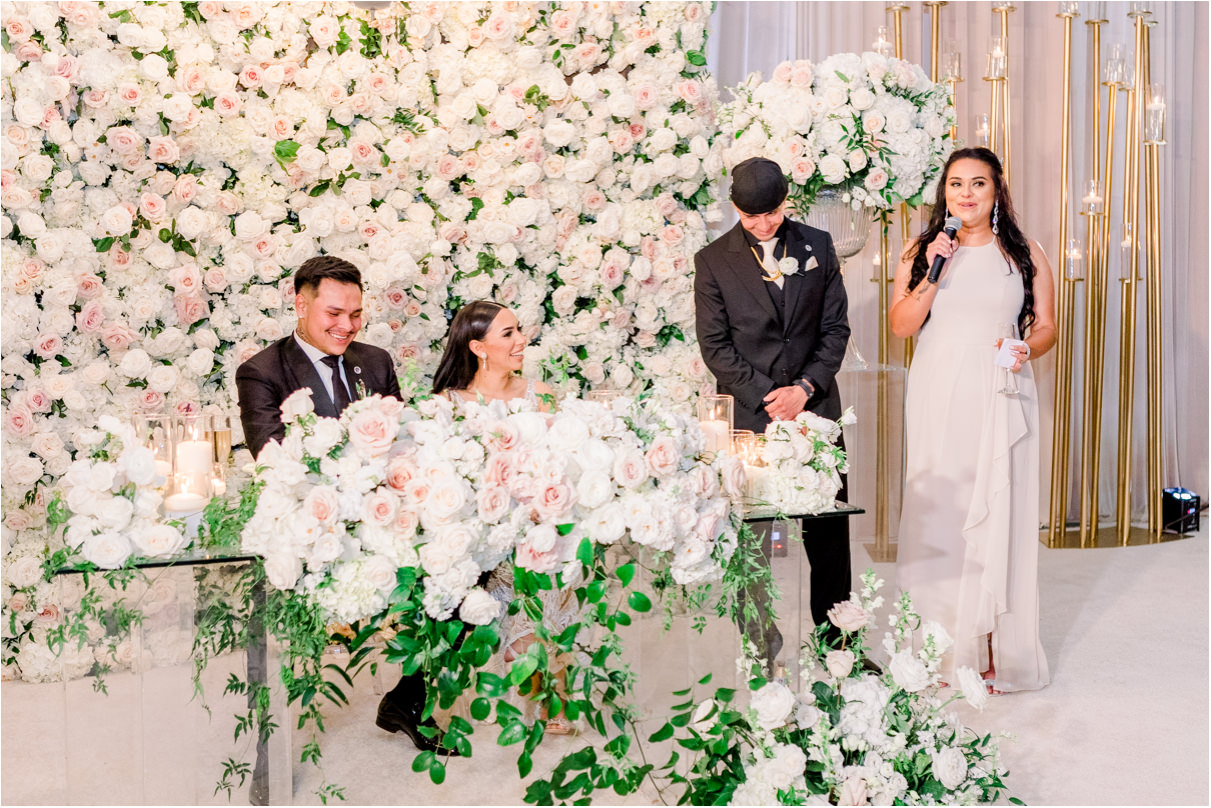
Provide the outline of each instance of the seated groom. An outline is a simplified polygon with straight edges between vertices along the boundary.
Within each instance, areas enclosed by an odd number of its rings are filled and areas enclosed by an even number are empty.
[[[337,418],[346,406],[364,395],[380,394],[400,398],[398,378],[390,355],[380,348],[353,341],[362,324],[362,287],[360,271],[352,263],[333,256],[318,256],[303,263],[294,276],[297,327],[294,333],[279,340],[239,366],[236,377],[241,418],[247,446],[255,457],[269,440],[279,440],[286,434],[279,407],[289,395],[303,388],[311,388],[316,415]]]
[[[703,360],[717,380],[718,392],[734,396],[734,427],[762,434],[771,420],[791,420],[805,410],[835,421],[843,412],[834,378],[844,357],[850,332],[847,317],[847,297],[830,234],[784,217],[789,185],[779,164],[764,158],[749,158],[732,169],[731,199],[739,217],[738,225],[695,254],[696,329]],[[810,605],[814,623],[827,625],[827,610],[850,596],[851,568],[847,517],[841,516],[804,520],[803,541],[810,567]],[[775,626],[757,635],[752,626],[741,626],[750,636],[772,672],[783,639]],[[761,594],[753,593],[760,612],[764,611]],[[770,557],[769,533],[764,538],[764,553]],[[844,479],[838,498],[845,501]]]
[[[353,340],[362,326],[362,283],[359,269],[348,261],[332,256],[318,256],[303,263],[294,276],[295,295],[294,303],[298,319],[296,332],[272,344],[239,366],[236,376],[240,411],[247,446],[255,457],[270,440],[280,440],[286,434],[279,406],[296,390],[311,388],[315,414],[335,418],[354,400],[375,394],[400,398],[398,378],[390,354],[379,348]],[[423,677],[418,674],[403,678],[381,701],[375,724],[391,732],[405,731],[419,749],[452,754],[418,732],[426,695]],[[426,726],[437,726],[429,719]]]

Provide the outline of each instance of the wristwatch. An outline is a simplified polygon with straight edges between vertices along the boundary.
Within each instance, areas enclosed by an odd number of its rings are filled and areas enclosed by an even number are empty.
[[[814,388],[812,384],[805,379],[800,379],[795,381],[795,385],[803,389],[809,400],[814,393]]]

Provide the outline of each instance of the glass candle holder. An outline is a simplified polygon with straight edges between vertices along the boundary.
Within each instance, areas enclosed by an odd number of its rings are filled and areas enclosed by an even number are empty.
[[[1138,247],[1137,241],[1134,235],[1131,223],[1124,223],[1123,228],[1123,237],[1120,243],[1120,278],[1123,280],[1129,280],[1133,278],[1132,265],[1132,259]]]
[[[988,113],[979,113],[974,116],[974,145],[978,146],[989,147],[990,141],[990,121]]]
[[[608,404],[618,398],[622,395],[620,391],[609,389],[588,390],[584,396],[585,400]]]
[[[1082,280],[1084,277],[1084,260],[1082,244],[1080,239],[1076,238],[1070,238],[1065,253],[1065,277],[1070,280]]]
[[[986,74],[986,78],[992,80],[1005,78],[1007,73],[1007,48],[1003,37],[998,36],[992,38],[992,44],[988,56]]]
[[[164,501],[165,511],[173,513],[186,513],[200,511],[209,500],[213,493],[212,478],[215,466],[211,416],[202,414],[174,415],[173,422],[174,448],[172,477]]]
[[[1163,84],[1155,83],[1150,85],[1146,107],[1145,124],[1145,142],[1156,144],[1165,144],[1164,132],[1166,104]]]
[[[955,43],[951,42],[948,50],[945,54],[943,62],[943,70],[945,80],[958,82],[963,80],[962,75],[961,54]]]
[[[1086,182],[1085,192],[1081,199],[1081,213],[1085,215],[1101,215],[1104,211],[1104,200],[1101,181],[1097,179],[1091,179]]]
[[[1065,0],[1057,4],[1057,16],[1079,16],[1079,3],[1074,0]]]
[[[887,26],[879,26],[876,38],[871,47],[872,51],[884,57],[891,55],[892,49],[888,28]]]
[[[698,418],[704,437],[704,452],[713,453],[730,451],[731,435],[734,424],[734,400],[732,396],[721,394],[700,395],[698,402]]]
[[[173,416],[164,414],[138,414],[132,420],[136,435],[140,443],[153,451],[155,458],[156,477],[153,487],[160,488],[166,485],[172,476],[173,460]]]
[[[1128,16],[1133,18],[1143,16],[1148,16],[1152,14],[1151,6],[1152,2],[1140,2],[1131,2],[1129,7]]]
[[[1127,77],[1127,68],[1124,44],[1115,42],[1111,47],[1110,55],[1106,60],[1103,73],[1103,83],[1107,85],[1123,86],[1129,83]]]
[[[1106,17],[1106,4],[1105,0],[1095,0],[1086,4],[1087,14],[1087,22],[1103,23],[1108,21]]]

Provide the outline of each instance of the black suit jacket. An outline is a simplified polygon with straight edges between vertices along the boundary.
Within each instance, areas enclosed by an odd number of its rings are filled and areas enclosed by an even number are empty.
[[[281,439],[285,434],[285,427],[281,419],[280,405],[291,394],[305,387],[310,388],[316,415],[336,418],[339,414],[313,364],[291,334],[269,346],[245,362],[237,369],[236,378],[241,419],[247,446],[256,457],[268,441]],[[352,342],[344,353],[344,366],[352,400],[357,400],[362,394],[401,397],[399,382],[390,355],[382,349],[364,343]]]
[[[847,298],[831,236],[826,232],[788,219],[779,236],[785,238],[785,254],[797,258],[803,267],[814,256],[818,266],[784,279],[785,316],[777,311],[740,223],[695,255],[695,295],[697,336],[704,361],[717,380],[718,391],[735,397],[735,427],[763,432],[770,419],[762,401],[769,392],[807,377],[815,389],[805,408],[832,420],[841,416],[840,396],[834,383],[848,344]]]

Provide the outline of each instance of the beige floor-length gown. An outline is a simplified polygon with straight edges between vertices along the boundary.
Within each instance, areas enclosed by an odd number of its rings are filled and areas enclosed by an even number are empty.
[[[1016,321],[1025,296],[1021,279],[993,241],[984,246],[961,246],[952,259],[921,332],[908,377],[906,396],[906,486],[899,534],[898,585],[910,594],[921,619],[941,622],[956,643],[943,663],[943,679],[954,684],[953,669],[964,665],[983,672],[988,666],[986,637],[991,631],[997,688],[1003,691],[1039,689],[1049,683],[1048,665],[1039,639],[1037,570],[1039,514],[1039,425],[1038,394],[1028,361],[1017,376],[1019,394],[1000,394],[1005,372],[993,364],[999,325]]]

